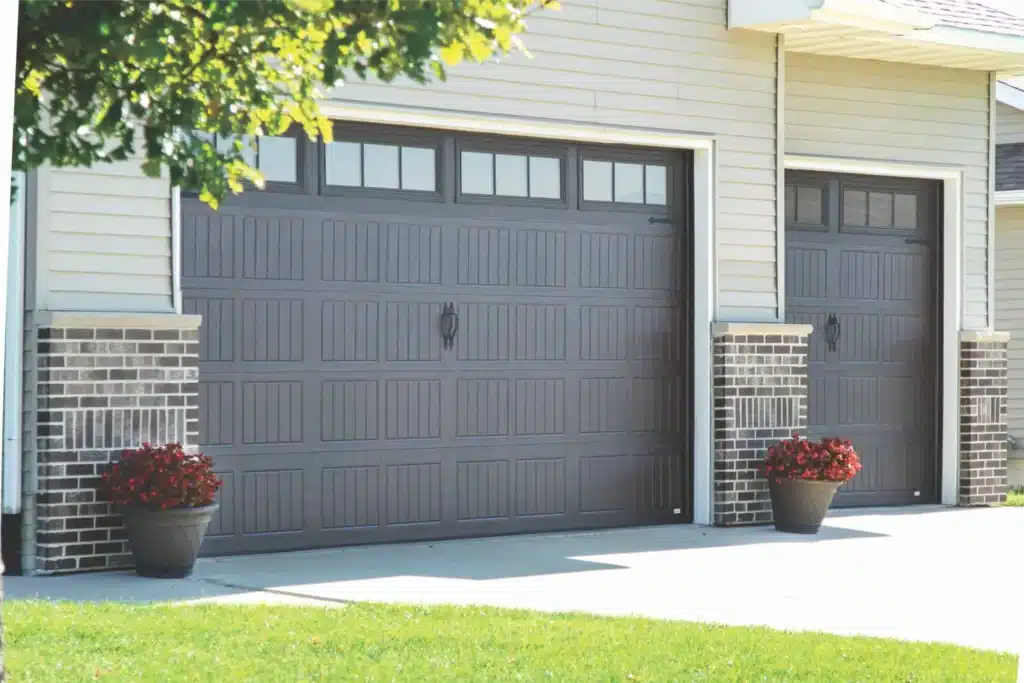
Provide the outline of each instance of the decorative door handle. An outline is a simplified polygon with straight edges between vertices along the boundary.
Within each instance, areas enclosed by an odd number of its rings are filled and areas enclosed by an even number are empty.
[[[453,302],[447,302],[442,307],[440,318],[440,329],[442,340],[443,348],[447,350],[453,348],[455,339],[458,329],[458,315]]]
[[[830,313],[827,320],[826,329],[826,334],[827,350],[831,351],[835,351],[841,335],[841,326],[838,317],[835,313]]]

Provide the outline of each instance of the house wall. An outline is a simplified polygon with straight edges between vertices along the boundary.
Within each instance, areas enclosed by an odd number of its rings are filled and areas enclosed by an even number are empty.
[[[29,277],[33,278],[29,308],[38,311],[173,312],[172,283],[170,185],[166,179],[147,178],[141,171],[139,158],[87,168],[41,168],[36,175],[38,209],[30,239],[35,241],[35,258],[28,266]]]
[[[1011,486],[1024,486],[1024,207],[1000,207],[996,213],[996,238],[995,262],[996,272],[996,299],[995,306],[996,328],[1011,333],[1008,345],[1008,407],[1007,414],[1008,434],[1018,440],[1017,450],[1010,450],[1009,477]]]
[[[786,55],[785,146],[787,155],[817,155],[964,168],[964,218],[963,329],[985,329],[988,325],[988,258],[989,84],[988,73],[893,63],[793,54]]]
[[[773,320],[777,318],[775,176],[776,39],[773,35],[726,30],[726,0],[642,0],[600,4],[595,0],[570,0],[557,12],[542,12],[530,18],[525,42],[533,58],[517,54],[502,59],[500,64],[464,64],[452,70],[447,82],[424,86],[405,81],[388,84],[352,82],[332,94],[333,100],[623,126],[719,135],[717,233],[718,320]]]
[[[997,136],[996,140],[998,144],[1024,143],[1024,112],[1014,107],[997,102],[997,121],[996,130]]]

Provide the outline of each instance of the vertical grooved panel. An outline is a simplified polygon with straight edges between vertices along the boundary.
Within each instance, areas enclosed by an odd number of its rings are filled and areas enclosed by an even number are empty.
[[[380,282],[380,224],[373,222],[363,222],[325,221],[322,226],[321,276],[324,281],[345,282]]]
[[[199,403],[200,443],[205,446],[230,445],[234,444],[234,384],[230,382],[217,381],[219,382],[201,381],[199,385]]]
[[[686,409],[684,402],[681,377],[637,377],[632,380],[632,391],[630,402],[632,420],[631,429],[636,432],[648,432],[668,435],[681,433],[680,421]]]
[[[628,310],[627,306],[598,306],[586,305],[580,307],[580,360],[589,361],[597,361],[626,360],[628,351],[628,324],[627,320]]]
[[[182,265],[182,277],[230,279],[235,277],[234,258],[234,246],[236,217],[225,214],[189,216],[182,223],[183,254]]]
[[[439,522],[441,518],[441,468],[439,463],[421,463],[423,464],[388,465],[386,475],[387,507],[387,521],[389,525]]]
[[[440,361],[442,350],[439,323],[441,308],[439,303],[387,302],[386,307],[386,360],[391,361]],[[460,339],[463,334],[461,328],[459,334]]]
[[[297,219],[260,217],[245,217],[242,222],[243,278],[258,280],[294,280],[301,281],[304,277],[302,256],[303,252],[303,222]]]
[[[184,314],[202,315],[202,323],[199,330],[199,342],[200,362],[215,362],[232,361],[234,357],[234,301],[226,298],[193,297],[186,299],[183,303]]]
[[[472,226],[460,228],[458,234],[457,271],[459,284],[476,285],[508,286],[510,282],[511,246],[511,231],[507,228],[488,228]]]
[[[321,499],[323,526],[329,529],[359,529],[379,526],[379,501],[378,490],[379,467],[373,466],[349,466],[343,467],[323,468],[321,475],[322,495]]]
[[[844,299],[875,300],[879,299],[879,253],[844,249],[840,256],[840,265],[839,282],[840,296]]]
[[[439,380],[387,380],[386,385],[386,409],[387,439],[439,438],[441,419],[441,393]]]
[[[680,275],[678,241],[673,236],[655,235],[635,235],[634,240],[633,263],[633,285],[635,289],[648,290],[678,291],[680,287]]]
[[[594,456],[581,458],[579,467],[580,507],[581,512],[615,512],[627,510],[630,490],[632,483],[629,478],[629,456],[621,455],[611,455],[609,456]]]
[[[786,293],[788,298],[799,299],[813,298],[820,299],[827,296],[827,250],[818,248],[789,246],[786,251]]]
[[[460,324],[456,341],[457,359],[465,361],[489,361],[510,360],[510,325],[508,304],[473,303],[459,303],[457,308]]]
[[[404,284],[440,284],[442,276],[441,236],[442,228],[438,225],[425,225],[398,223],[389,223],[386,229],[386,274],[388,282]]]
[[[515,386],[516,411],[515,416],[515,434],[520,436],[531,435],[556,435],[565,433],[565,380],[561,378],[547,378],[543,379],[517,379]]]
[[[581,237],[580,286],[587,288],[625,289],[629,287],[628,272],[628,236],[623,234],[583,233]]]
[[[292,532],[302,531],[304,524],[303,474],[301,470],[269,470],[244,472],[243,480],[245,516],[244,521],[244,530],[245,534]]]
[[[302,432],[303,412],[301,388],[301,381],[267,381],[265,382],[243,382],[242,387],[243,413],[243,444],[302,443]]]
[[[230,535],[236,533],[235,507],[235,477],[233,472],[216,471],[216,475],[222,482],[222,486],[217,494],[216,501],[219,505],[206,532],[206,536],[211,537]]]
[[[844,362],[878,362],[880,358],[880,321],[878,315],[870,314],[857,314],[843,313],[838,316],[841,326],[841,335],[837,344],[840,360]]]
[[[457,437],[504,436],[509,435],[509,388],[507,379],[480,379],[458,379],[456,384],[457,404]]]
[[[244,361],[269,362],[297,362],[302,360],[303,301],[296,299],[244,299],[242,303],[242,344]]]
[[[508,461],[467,462],[458,463],[457,470],[458,520],[495,519],[508,517],[510,513],[510,494],[509,465]]]
[[[564,232],[524,229],[518,229],[516,233],[516,249],[515,284],[524,287],[556,287],[561,288],[566,286],[565,261],[566,256]]]
[[[627,381],[622,378],[585,378],[580,380],[580,433],[597,433],[620,432],[625,430],[628,413]]]
[[[516,516],[523,517],[564,514],[566,510],[565,503],[566,488],[565,471],[565,461],[562,457],[548,459],[529,459],[517,460],[515,464],[515,488]]]
[[[566,306],[559,304],[544,305],[536,304],[522,304],[516,306],[516,359],[535,361],[564,361],[566,348],[566,332],[565,328]]]
[[[378,386],[376,380],[332,380],[323,382],[321,396],[321,439],[328,442],[341,441],[372,441],[378,438]]]
[[[326,361],[371,362],[378,360],[379,311],[377,301],[325,301],[322,305],[321,333],[322,341],[322,359]]]
[[[679,361],[681,356],[681,337],[679,331],[679,308],[663,306],[637,306],[634,310],[634,335],[635,357],[640,360],[653,360],[668,363]]]

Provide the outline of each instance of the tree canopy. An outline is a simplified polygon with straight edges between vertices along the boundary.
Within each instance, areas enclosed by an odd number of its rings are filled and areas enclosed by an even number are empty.
[[[173,184],[197,189],[203,199],[214,205],[229,192],[240,192],[245,180],[260,186],[263,177],[245,161],[244,140],[258,135],[278,135],[296,125],[312,138],[331,139],[331,127],[318,108],[318,99],[348,78],[376,78],[387,83],[402,75],[422,84],[432,78],[445,79],[445,68],[464,60],[483,61],[517,48],[531,10],[557,7],[557,0],[157,0],[153,1],[77,0],[34,0],[20,3],[17,87],[15,101],[14,169],[26,171],[45,163],[57,166],[87,166],[143,155],[145,173],[154,177],[166,169]],[[225,148],[210,143],[212,134],[234,142]]]

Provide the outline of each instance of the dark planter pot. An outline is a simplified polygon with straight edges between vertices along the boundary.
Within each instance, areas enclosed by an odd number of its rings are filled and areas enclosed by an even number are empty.
[[[776,530],[791,533],[814,534],[818,532],[837,489],[841,486],[843,482],[799,480],[770,480],[769,485],[774,522]]]
[[[160,510],[131,506],[121,508],[126,533],[135,563],[137,575],[158,578],[184,578],[192,573],[204,535],[218,504],[203,507]]]

